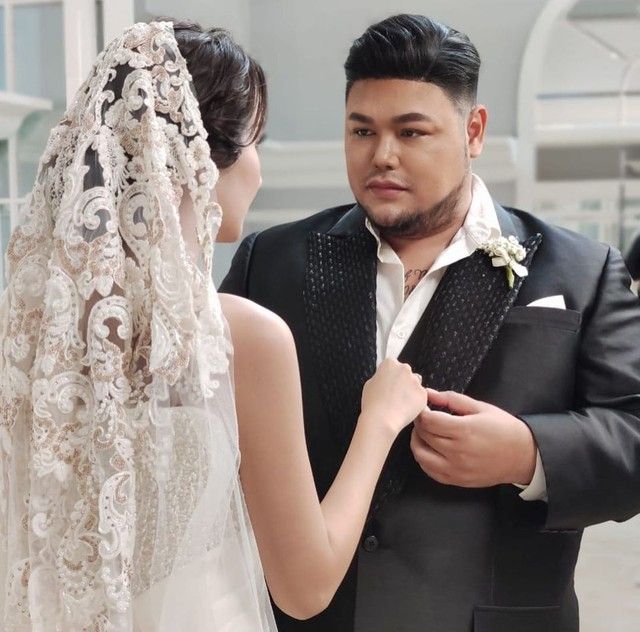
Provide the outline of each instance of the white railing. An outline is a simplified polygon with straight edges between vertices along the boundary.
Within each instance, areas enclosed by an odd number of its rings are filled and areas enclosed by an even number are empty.
[[[553,223],[576,231],[598,240],[615,246],[624,251],[628,246],[632,237],[640,231],[640,180],[592,180],[589,181],[536,182],[534,211],[537,215]]]

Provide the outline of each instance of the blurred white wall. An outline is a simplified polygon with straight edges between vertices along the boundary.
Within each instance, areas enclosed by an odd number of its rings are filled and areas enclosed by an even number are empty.
[[[235,39],[244,46],[250,49],[250,25],[251,21],[250,10],[251,0],[229,0],[213,2],[207,2],[199,0],[182,0],[178,2],[174,0],[136,0],[134,6],[137,20],[147,20],[153,17],[162,16],[172,17],[200,22],[204,26],[221,26],[233,31]]]
[[[376,0],[326,0],[316,3],[293,0],[244,0],[237,2],[212,3],[209,7],[199,0],[182,0],[178,5],[172,0],[143,0],[138,3],[138,18],[144,18],[163,13],[200,20],[204,25],[227,25],[262,63],[268,74],[272,100],[269,125],[270,137],[279,140],[329,140],[342,138],[344,81],[343,64],[351,42],[371,24],[391,14],[406,12],[428,14],[467,33],[478,48],[484,61],[480,87],[480,99],[488,105],[491,114],[490,129],[495,135],[516,134],[517,85],[520,63],[527,36],[546,0],[433,0],[429,2]]]

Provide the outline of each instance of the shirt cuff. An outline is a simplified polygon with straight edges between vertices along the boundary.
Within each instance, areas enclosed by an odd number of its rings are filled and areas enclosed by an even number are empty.
[[[546,482],[546,478],[539,450],[536,450],[536,464],[534,473],[531,481],[528,486],[513,484],[518,488],[523,490],[519,495],[524,501],[537,501],[541,500],[546,502],[548,499]]]

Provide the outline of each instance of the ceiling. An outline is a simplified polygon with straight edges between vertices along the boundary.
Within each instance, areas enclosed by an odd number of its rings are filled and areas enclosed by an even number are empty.
[[[640,0],[580,0],[569,13],[566,18],[558,22],[551,36],[543,81],[547,83],[542,90],[552,87],[554,91],[563,85],[569,93],[583,91],[584,75],[591,76],[592,89],[612,92],[611,73],[619,80],[615,87],[621,89],[624,76],[616,76],[628,69],[629,64],[640,57]],[[554,68],[558,68],[563,83],[554,86]],[[571,78],[570,69],[575,75],[575,82]]]
[[[640,0],[581,0],[569,13],[567,17],[556,24],[551,34],[542,73],[537,106],[538,124],[552,129],[566,127],[618,127],[611,133],[624,135],[628,131],[619,128],[640,123]]]

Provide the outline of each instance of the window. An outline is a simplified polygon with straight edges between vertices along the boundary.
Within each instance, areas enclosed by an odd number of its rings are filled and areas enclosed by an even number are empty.
[[[0,38],[1,62],[0,85],[4,91],[0,100],[0,128],[4,132],[0,136],[0,245],[4,254],[12,225],[18,216],[18,209],[31,188],[38,160],[46,142],[53,117],[59,118],[65,104],[63,0],[1,0]],[[4,257],[2,257],[2,287],[5,282]]]

